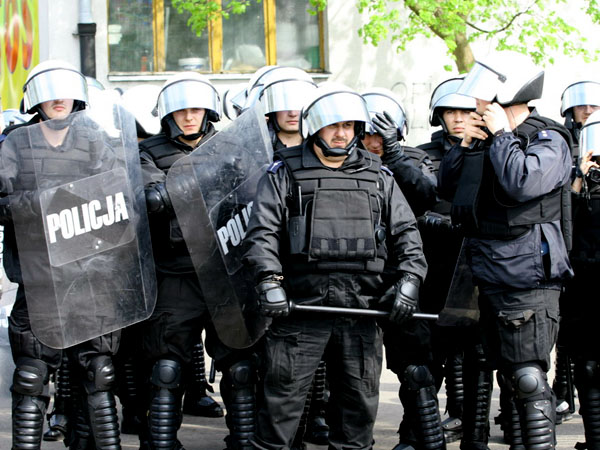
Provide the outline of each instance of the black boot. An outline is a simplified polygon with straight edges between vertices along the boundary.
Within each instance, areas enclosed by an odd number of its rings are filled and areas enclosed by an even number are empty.
[[[306,421],[306,431],[304,437],[304,442],[320,445],[324,446],[328,444],[329,436],[329,427],[326,422],[325,418],[327,401],[326,388],[326,366],[325,361],[321,361],[315,373],[312,388],[312,395],[308,417]]]
[[[210,417],[214,418],[219,417],[223,417],[224,413],[220,405],[212,397],[207,394],[207,390],[212,393],[215,392],[206,379],[204,348],[201,340],[200,342],[194,345],[192,357],[191,380],[186,390],[183,403],[183,413],[195,416]]]
[[[71,373],[69,365],[69,361],[67,355],[63,354],[61,363],[54,376],[54,381],[55,389],[52,412],[48,414],[48,429],[43,436],[43,441],[55,441],[64,440],[67,433],[68,425],[68,418],[70,414],[69,409],[72,401],[71,384]]]
[[[463,375],[465,390],[463,408],[463,435],[460,446],[461,450],[487,450],[490,432],[489,417],[491,404],[493,384],[492,371],[487,368],[485,356],[480,344],[465,352],[463,367]]]
[[[455,353],[448,356],[445,367],[446,392],[447,398],[447,408],[448,418],[442,422],[442,426],[444,433],[446,443],[454,442],[461,439],[463,434],[462,425],[463,406],[464,396],[463,371],[463,357],[462,353]]]
[[[556,353],[555,376],[552,388],[556,396],[556,423],[559,424],[572,418],[574,407],[572,399],[572,380],[569,375],[573,373],[573,367],[568,356],[567,349],[562,345],[556,345]]]

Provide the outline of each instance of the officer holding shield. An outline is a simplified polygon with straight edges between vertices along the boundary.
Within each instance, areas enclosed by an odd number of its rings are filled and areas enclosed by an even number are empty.
[[[90,324],[111,320],[112,311],[102,309],[94,280],[96,275],[102,279],[101,266],[92,270],[83,263],[63,261],[57,264],[47,253],[41,219],[42,189],[70,180],[101,174],[115,165],[116,155],[104,142],[97,124],[81,113],[73,114],[86,108],[87,96],[86,81],[82,74],[69,64],[61,61],[44,61],[31,71],[24,86],[23,112],[35,115],[28,123],[7,128],[4,132],[8,136],[2,145],[0,172],[2,196],[10,195],[10,209],[4,203],[0,211],[0,217],[5,228],[4,261],[8,277],[19,284],[16,300],[10,319],[9,334],[16,367],[12,384],[13,449],[40,449],[45,411],[48,405],[48,378],[61,362],[61,350],[52,347],[67,347],[78,342],[68,316],[52,319],[51,311],[65,303],[68,314],[75,314],[76,305],[83,305],[81,309],[96,308],[97,315],[90,319]],[[84,387],[77,389],[75,414],[77,419],[69,420],[74,429],[67,444],[79,448],[94,444],[99,448],[120,448],[117,410],[113,393],[114,370],[111,358],[118,348],[119,333],[114,331],[68,348],[69,357],[76,368],[76,378]],[[51,298],[64,280],[70,289],[56,299]],[[103,244],[99,239],[95,239],[100,248]]]
[[[416,307],[420,282],[427,271],[414,215],[388,170],[382,167],[380,158],[359,148],[357,144],[370,118],[363,98],[351,89],[338,84],[325,84],[316,89],[303,108],[301,130],[306,139],[303,145],[286,149],[260,180],[245,241],[247,248],[244,261],[255,277],[260,304],[264,314],[275,317],[264,339],[264,394],[258,416],[257,432],[252,441],[255,448],[268,449],[287,448],[291,446],[315,372],[321,359],[325,359],[331,395],[328,409],[329,443],[331,448],[361,447],[372,447],[381,367],[381,334],[374,318],[325,317],[302,313],[290,313],[289,296],[294,302],[358,308],[373,307],[382,302],[390,307],[392,320],[400,322],[410,318]]]
[[[546,374],[550,366],[550,353],[556,339],[558,328],[558,303],[562,282],[572,276],[563,231],[568,235],[568,209],[564,203],[568,199],[571,158],[568,133],[563,126],[530,110],[527,103],[542,96],[544,73],[518,54],[503,51],[487,63],[477,62],[457,92],[476,98],[477,111],[470,114],[462,141],[444,154],[439,175],[439,189],[443,197],[452,201],[452,220],[466,235],[467,259],[479,289],[479,303],[487,357],[511,383],[514,404],[510,429],[511,445],[523,445],[527,448],[555,448],[555,398],[548,384]]]
[[[219,340],[177,217],[166,184],[184,192],[189,181],[184,175],[167,183],[167,174],[176,162],[185,157],[216,133],[213,123],[220,119],[220,101],[216,89],[204,76],[194,72],[183,72],[168,78],[158,96],[158,114],[161,121],[161,133],[140,142],[140,150],[158,279],[158,299],[154,314],[144,323],[143,348],[148,364],[148,389],[140,441],[151,448],[178,449],[181,445],[177,439],[177,431],[181,423],[181,404],[185,382],[184,375],[190,366],[200,330],[206,330],[206,347],[208,354],[216,360],[216,369],[222,371],[221,392],[227,411],[226,421],[231,432],[226,441],[229,449],[248,448],[247,442],[254,429],[254,397],[255,365],[250,351],[234,352]]]

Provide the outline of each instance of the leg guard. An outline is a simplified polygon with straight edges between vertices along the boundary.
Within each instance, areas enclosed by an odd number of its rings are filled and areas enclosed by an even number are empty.
[[[493,376],[492,371],[487,369],[487,362],[481,345],[477,345],[469,351],[465,353],[463,368],[463,372],[465,391],[463,409],[463,435],[460,448],[463,450],[476,449],[487,449],[490,431],[489,418],[491,404],[493,384]]]
[[[205,359],[203,343],[200,341],[194,345],[192,356],[191,381],[188,385],[185,393],[183,405],[183,412],[190,415],[208,417],[222,417],[224,414],[221,407],[212,397],[207,394],[207,391],[214,392],[212,388],[208,383],[206,379]]]
[[[448,414],[448,418],[442,422],[442,426],[447,444],[461,439],[462,435],[462,420],[464,395],[463,372],[463,357],[462,353],[455,353],[448,356],[445,367],[445,374],[447,402],[446,407]]]
[[[125,360],[122,365],[122,370],[120,384],[120,388],[118,393],[122,408],[123,420],[121,424],[121,433],[128,434],[138,434],[140,425],[140,420],[137,415],[138,387],[138,379],[135,366],[131,357]]]
[[[221,383],[221,391],[225,393],[227,413],[227,423],[230,433],[226,440],[228,448],[233,449],[248,449],[253,448],[250,442],[250,438],[254,435],[256,424],[256,403],[255,386],[257,379],[256,369],[252,361],[247,360],[243,360],[234,364],[224,371]]]
[[[177,361],[164,359],[156,362],[152,370],[151,383],[150,403],[148,417],[148,436],[150,448],[154,449],[169,450],[177,449],[179,445],[177,438],[177,431],[181,422],[180,410],[181,406],[181,364]]]
[[[512,378],[514,392],[516,396],[516,405],[520,417],[523,440],[526,448],[535,449],[549,449],[555,447],[555,401],[545,374],[539,366],[532,365],[518,367],[513,373]]]
[[[90,364],[87,374],[87,380],[84,385],[87,392],[87,400],[88,410],[91,428],[97,450],[120,450],[120,437],[117,410],[114,395],[111,390],[113,388],[115,380],[115,373],[111,358],[105,355],[101,355],[93,358]]]
[[[36,450],[40,448],[42,439],[44,416],[49,400],[45,392],[49,377],[46,365],[42,361],[29,358],[22,358],[17,361],[17,366],[14,372],[12,390],[12,425],[13,441],[12,446],[13,450]]]
[[[315,373],[312,388],[312,398],[307,420],[307,430],[304,437],[304,441],[317,445],[328,445],[329,429],[325,419],[326,411],[326,366],[325,361],[321,361]]]
[[[587,361],[583,360],[576,363],[576,379],[580,405],[580,411],[583,420],[587,449],[594,450],[600,449],[600,369],[598,361]]]
[[[442,429],[434,378],[426,366],[409,365],[403,375],[401,387],[401,395],[403,406],[415,412],[414,423],[414,435],[417,441],[417,446],[426,450],[435,449],[444,449],[446,448]],[[405,404],[409,402],[413,404],[409,406]]]
[[[55,388],[53,410],[48,416],[48,429],[43,436],[43,441],[56,441],[63,440],[66,436],[68,424],[68,418],[70,414],[70,405],[72,404],[71,373],[68,357],[63,353],[61,364],[57,370],[54,377],[54,384]]]
[[[65,444],[71,450],[87,450],[95,446],[89,419],[87,396],[84,391],[83,386],[79,384],[72,384],[72,401],[73,405],[71,415],[69,416],[68,433],[65,439]]]

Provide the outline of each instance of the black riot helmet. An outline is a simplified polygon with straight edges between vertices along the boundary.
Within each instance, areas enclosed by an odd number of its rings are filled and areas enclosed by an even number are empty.
[[[322,149],[325,156],[341,156],[350,155],[354,150],[359,140],[364,136],[366,124],[370,124],[370,117],[365,100],[361,95],[344,85],[326,81],[318,86],[307,99],[301,111],[300,124],[300,131],[303,138],[311,140]],[[355,121],[355,136],[346,148],[330,148],[318,135],[318,130],[337,122]]]
[[[399,141],[404,140],[408,133],[408,119],[400,100],[398,96],[389,89],[381,88],[372,88],[365,91],[361,94],[365,100],[371,119],[378,113],[382,114],[386,111],[392,118],[396,125],[398,135],[397,140]],[[375,134],[375,130],[368,122],[366,125],[366,132],[370,134]]]
[[[475,111],[476,107],[475,98],[464,95],[456,94],[464,79],[459,77],[446,80],[439,84],[434,90],[431,97],[429,107],[429,122],[431,126],[441,126],[445,133],[449,133],[443,117],[443,112],[448,109],[455,110],[460,110]]]
[[[48,60],[37,65],[29,74],[23,87],[23,98],[20,108],[20,112],[24,114],[32,114],[37,113],[44,121],[49,119],[41,109],[40,104],[49,101],[63,99],[74,99],[73,112],[85,109],[88,101],[88,96],[87,81],[83,74],[70,64],[66,62],[58,60]]]
[[[196,72],[180,72],[167,80],[163,86],[158,96],[157,104],[158,116],[161,122],[162,129],[173,139],[182,136],[189,140],[197,139],[206,133],[208,126],[208,122],[216,122],[220,120],[221,114],[221,105],[219,95],[216,89],[206,77]],[[172,112],[189,108],[202,108],[207,110],[199,132],[192,135],[184,135],[182,130],[176,125]]]
[[[543,90],[544,76],[544,71],[538,67],[525,55],[509,51],[501,51],[487,58],[478,59],[464,79],[456,93],[479,99],[497,103],[504,107],[520,104],[526,104],[532,100],[541,98]]]

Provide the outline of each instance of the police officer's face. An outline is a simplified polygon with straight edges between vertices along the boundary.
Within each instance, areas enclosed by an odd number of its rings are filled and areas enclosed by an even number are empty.
[[[276,112],[276,117],[277,123],[282,132],[289,133],[297,133],[299,130],[299,124],[300,110],[288,110],[286,111],[280,111]]]
[[[72,111],[74,103],[74,99],[57,99],[41,103],[40,106],[45,115],[50,119],[65,119]]]
[[[575,122],[584,125],[590,115],[595,111],[600,109],[600,106],[592,105],[578,105],[573,108],[573,114]]]
[[[200,130],[204,116],[206,112],[204,108],[186,108],[173,112],[173,117],[178,127],[183,131],[184,135],[188,135],[198,133]]]
[[[364,147],[369,151],[381,157],[383,154],[383,139],[378,133],[370,134],[367,133],[362,140]]]
[[[487,105],[491,104],[491,102],[489,101],[476,98],[476,112],[481,115],[484,113]]]
[[[345,121],[336,123],[326,126],[319,130],[318,134],[330,148],[346,148],[355,135],[354,128],[354,121]]]
[[[450,135],[462,138],[464,135],[465,123],[469,116],[469,111],[460,109],[445,109],[442,114],[442,118]]]

